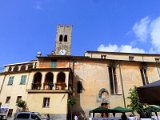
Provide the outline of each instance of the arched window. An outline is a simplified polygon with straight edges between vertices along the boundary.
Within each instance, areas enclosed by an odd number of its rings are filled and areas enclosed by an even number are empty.
[[[64,42],[67,42],[67,35],[65,35],[64,38]]]
[[[52,90],[53,86],[53,74],[50,72],[48,72],[45,77],[44,88],[45,89],[47,89]]]
[[[82,93],[83,87],[81,81],[78,81],[77,84],[77,93]]]
[[[59,37],[59,42],[62,42],[63,40],[63,36],[61,34]]]
[[[28,70],[31,70],[33,68],[33,64],[29,64],[28,66]]]
[[[22,71],[26,70],[26,66],[24,65],[21,66],[21,71]]]
[[[10,66],[8,70],[10,73],[12,71],[12,67]]]
[[[13,70],[14,72],[18,71],[18,66],[16,65]]]
[[[32,89],[39,90],[41,86],[41,84],[42,74],[39,72],[37,72],[34,76],[33,82],[32,85]]]
[[[64,90],[66,86],[65,81],[65,74],[62,72],[61,71],[58,75],[57,79],[56,88],[58,90]]]
[[[65,83],[65,74],[62,72],[61,71],[58,75],[57,79],[57,83]]]

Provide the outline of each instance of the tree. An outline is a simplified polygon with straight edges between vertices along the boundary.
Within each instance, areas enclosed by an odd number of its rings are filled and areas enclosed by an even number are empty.
[[[129,90],[129,94],[128,99],[130,99],[130,104],[127,106],[130,108],[134,111],[135,111],[139,114],[142,115],[140,114],[144,113],[145,109],[144,111],[144,106],[145,108],[146,104],[141,103],[138,96],[137,89],[135,86],[134,88]]]
[[[71,107],[70,111],[71,109],[71,120],[72,120],[72,109],[73,107],[76,103],[75,99],[71,97],[72,98],[69,98],[67,102],[69,103],[67,104]]]
[[[23,100],[19,100],[16,105],[20,110],[21,111],[26,111],[27,109],[27,105],[25,101]]]

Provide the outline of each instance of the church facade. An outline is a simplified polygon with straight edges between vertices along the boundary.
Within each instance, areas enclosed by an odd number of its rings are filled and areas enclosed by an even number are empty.
[[[70,117],[70,112],[72,108],[73,114],[77,114],[81,118],[89,118],[89,111],[97,107],[104,105],[109,108],[120,106],[125,107],[131,102],[126,98],[128,97],[129,89],[135,86],[142,86],[160,79],[160,54],[147,54],[129,53],[111,52],[89,51],[85,52],[84,56],[71,56],[72,34],[72,26],[63,26],[59,25],[57,28],[56,43],[55,50],[50,54],[46,56],[42,56],[39,52],[36,59],[28,62],[5,65],[4,71],[0,73],[0,102],[3,104],[1,105],[9,107],[8,116],[13,116],[17,112],[17,108],[16,103],[21,99],[26,101],[28,110],[34,112],[38,112],[44,114],[50,114],[56,120],[60,119],[64,120]],[[71,107],[68,103],[68,99],[73,98],[76,104]]]

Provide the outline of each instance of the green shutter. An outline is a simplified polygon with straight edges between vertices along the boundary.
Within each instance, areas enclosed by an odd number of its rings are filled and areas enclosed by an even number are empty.
[[[13,84],[14,76],[10,76],[12,77],[9,77],[8,85],[12,85]]]
[[[23,85],[26,83],[26,78],[27,76],[26,75],[22,75],[21,78],[20,84]]]
[[[56,68],[56,61],[51,61],[51,68]]]

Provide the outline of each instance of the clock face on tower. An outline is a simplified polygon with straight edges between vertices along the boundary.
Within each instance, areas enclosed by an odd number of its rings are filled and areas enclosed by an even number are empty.
[[[65,55],[66,54],[66,50],[65,49],[61,49],[59,52],[60,55]]]

